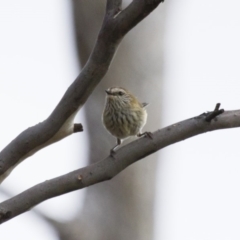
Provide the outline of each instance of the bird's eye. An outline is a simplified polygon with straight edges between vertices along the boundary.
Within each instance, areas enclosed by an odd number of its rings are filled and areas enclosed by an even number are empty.
[[[119,90],[118,95],[122,96],[124,93],[120,91]]]

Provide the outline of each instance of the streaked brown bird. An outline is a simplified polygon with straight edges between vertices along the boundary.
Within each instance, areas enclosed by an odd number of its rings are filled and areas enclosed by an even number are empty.
[[[106,98],[105,107],[102,116],[102,120],[105,127],[109,132],[111,134],[117,138],[117,145],[111,149],[111,154],[115,153],[115,149],[122,143],[122,140],[131,136],[137,136],[139,137],[146,134],[141,132],[147,120],[147,113],[145,107],[149,104],[145,103],[140,103],[134,95],[133,95],[127,90],[121,87],[112,87],[105,90],[107,95]]]

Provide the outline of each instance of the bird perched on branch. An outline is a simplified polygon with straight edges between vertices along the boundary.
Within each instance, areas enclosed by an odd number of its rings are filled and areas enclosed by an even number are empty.
[[[105,107],[102,116],[102,120],[105,127],[111,134],[117,138],[117,145],[111,149],[111,156],[115,151],[115,150],[122,142],[122,140],[131,136],[137,136],[139,137],[146,134],[148,135],[151,133],[142,133],[141,131],[146,123],[147,119],[147,113],[145,107],[149,104],[145,103],[140,103],[135,96],[131,94],[128,90],[120,87],[112,87],[105,90],[107,95],[106,100]]]

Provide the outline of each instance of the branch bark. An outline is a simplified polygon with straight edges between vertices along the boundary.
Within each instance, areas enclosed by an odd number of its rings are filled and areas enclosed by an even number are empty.
[[[27,129],[20,134],[0,152],[0,183],[4,180],[17,165],[28,157],[32,155],[39,150],[47,146],[68,136],[74,132],[74,128],[73,121],[75,116],[78,111],[84,104],[96,86],[101,80],[106,73],[109,67],[113,57],[120,42],[124,35],[156,8],[164,0],[133,0],[132,2],[127,8],[120,12],[122,0],[108,0],[107,4],[105,17],[94,48],[86,64],[77,78],[69,87],[60,101],[49,117],[41,123]]]
[[[103,181],[109,180],[130,165],[139,160],[167,146],[194,136],[211,131],[229,128],[240,127],[240,110],[234,111],[227,111],[215,118],[210,122],[206,122],[206,114],[201,115],[172,125],[156,131],[152,134],[152,138],[144,137],[132,142],[118,150],[114,156],[114,158],[110,156],[105,159],[83,168],[74,171],[62,176],[43,182],[0,204],[0,223],[5,222],[27,211],[36,205],[48,199],[76,190],[84,188]],[[144,176],[140,176],[144,179]]]

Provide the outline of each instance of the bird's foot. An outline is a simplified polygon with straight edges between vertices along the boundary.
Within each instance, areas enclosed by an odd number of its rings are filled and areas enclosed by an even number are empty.
[[[115,152],[114,148],[110,150],[110,156],[115,159],[116,151]]]
[[[142,137],[143,136],[147,137],[151,139],[153,139],[153,134],[151,132],[145,131],[147,132],[137,134],[137,137]]]

